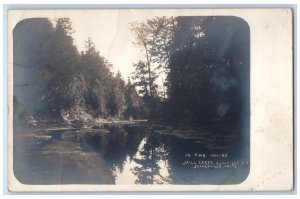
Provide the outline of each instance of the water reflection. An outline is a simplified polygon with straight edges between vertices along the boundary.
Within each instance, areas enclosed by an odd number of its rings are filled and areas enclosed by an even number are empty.
[[[164,144],[161,144],[155,140],[153,134],[143,139],[139,148],[138,152],[133,159],[134,163],[130,171],[137,177],[134,184],[170,184],[171,182],[169,171],[169,165],[167,161],[167,157],[168,153]]]
[[[14,133],[14,169],[16,177],[23,183],[28,184],[228,184],[239,183],[248,175],[249,165],[236,168],[211,169],[203,168],[194,168],[184,163],[188,161],[214,161],[221,160],[209,154],[230,154],[226,161],[249,161],[249,152],[246,141],[236,134],[225,134],[207,133],[207,131],[191,132],[187,129],[172,131],[167,128],[158,128],[148,125],[113,125],[109,126],[103,126],[98,129],[64,130],[56,129],[33,130],[21,133]],[[195,154],[206,154],[205,158],[196,157]],[[187,158],[187,154],[192,155]]]

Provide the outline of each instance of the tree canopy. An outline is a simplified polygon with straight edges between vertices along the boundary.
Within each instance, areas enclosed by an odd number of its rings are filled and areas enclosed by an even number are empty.
[[[73,42],[72,36],[74,32],[71,21],[67,18],[60,18],[53,21],[46,19],[28,19],[19,23],[14,30],[14,75],[15,91],[14,95],[16,103],[26,109],[49,115],[66,117],[66,115],[86,115],[103,118],[111,117],[124,118],[137,118],[144,117],[172,122],[194,123],[199,125],[220,122],[236,124],[242,121],[242,115],[249,112],[249,53],[249,28],[243,20],[233,17],[156,17],[140,22],[134,22],[130,24],[130,29],[135,38],[133,42],[144,54],[144,58],[133,64],[134,71],[129,81],[125,82],[120,72],[113,74],[112,70],[112,64],[101,55],[91,38],[87,38],[83,51],[79,53]],[[158,88],[163,86],[163,92]]]
[[[47,19],[28,19],[19,23],[14,30],[14,38],[16,38],[14,45],[15,86],[16,90],[14,94],[15,102],[22,108],[21,115],[25,112],[37,113],[54,117],[79,116],[89,115],[92,117],[102,117],[100,118],[114,117],[123,118],[125,111],[127,117],[140,117],[133,113],[142,103],[136,91],[132,85],[127,85],[119,72],[115,75],[111,72],[112,64],[101,56],[91,38],[88,38],[84,45],[85,49],[79,53],[73,42],[72,34],[74,33],[71,22],[68,18],[59,18],[52,22]],[[24,92],[23,89],[19,90],[21,85],[25,85],[26,90],[31,91],[28,93]],[[30,108],[25,106],[30,103]],[[20,78],[23,74],[26,78]]]
[[[240,117],[239,113],[245,113],[249,111],[249,38],[249,29],[247,24],[241,19],[234,17],[158,17],[142,22],[136,22],[132,24],[132,31],[135,36],[135,44],[144,49],[146,57],[145,61],[141,61],[134,65],[135,69],[133,79],[140,88],[140,94],[147,96],[149,92],[151,97],[151,87],[157,88],[155,81],[159,76],[162,71],[167,75],[166,81],[162,85],[166,87],[167,92],[166,97],[160,111],[162,117],[169,121],[178,121],[199,124],[206,124],[218,122],[238,123]],[[148,71],[149,77],[146,76]],[[157,94],[157,90],[153,89]]]

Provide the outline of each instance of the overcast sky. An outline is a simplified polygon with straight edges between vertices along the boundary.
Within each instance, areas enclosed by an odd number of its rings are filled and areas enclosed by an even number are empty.
[[[144,55],[140,48],[132,44],[134,40],[134,36],[129,29],[129,24],[134,21],[142,21],[149,17],[148,13],[142,15],[137,13],[133,10],[126,11],[124,10],[119,11],[109,10],[111,11],[104,10],[100,12],[88,12],[80,13],[80,16],[75,13],[69,13],[65,16],[70,18],[75,32],[73,35],[75,45],[77,46],[79,51],[82,51],[84,46],[84,41],[91,37],[100,53],[101,56],[105,57],[108,61],[112,63],[114,67],[113,70],[115,73],[119,70],[126,81],[127,78],[133,70],[132,64],[138,62],[139,59],[144,59]]]
[[[84,48],[84,41],[87,41],[88,37],[91,37],[100,53],[103,57],[113,64],[113,72],[115,73],[119,70],[126,82],[128,76],[133,72],[133,63],[136,63],[140,60],[145,61],[144,52],[139,47],[132,44],[134,40],[134,35],[129,31],[130,23],[137,21],[141,22],[158,16],[160,17],[165,16],[169,17],[172,16],[191,15],[192,10],[160,9],[83,9],[49,10],[46,9],[42,10],[16,10],[10,15],[9,22],[9,28],[11,31],[20,20],[28,18],[48,18],[53,20],[59,18],[70,18],[75,32],[73,35],[74,43],[81,52]],[[160,88],[165,78],[163,74],[162,77],[158,78],[156,82]]]

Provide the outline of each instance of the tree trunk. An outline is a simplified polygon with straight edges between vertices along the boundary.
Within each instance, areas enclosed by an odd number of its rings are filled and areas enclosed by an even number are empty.
[[[150,59],[148,53],[148,51],[146,47],[146,44],[144,44],[145,52],[146,52],[147,64],[148,71],[149,83],[149,91],[150,97],[153,97],[153,84],[151,76],[151,72]]]

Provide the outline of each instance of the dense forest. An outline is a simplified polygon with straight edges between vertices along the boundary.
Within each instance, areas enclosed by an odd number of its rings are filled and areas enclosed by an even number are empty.
[[[120,72],[113,74],[112,69],[112,64],[101,55],[91,38],[87,38],[83,51],[79,52],[73,41],[73,33],[72,22],[67,18],[59,18],[53,21],[45,18],[27,19],[18,23],[13,32],[14,44],[14,120],[25,120],[31,123],[35,120],[47,118],[62,120],[74,125],[81,125],[85,123],[110,119],[121,120],[145,119],[176,124],[205,125],[209,126],[217,122],[235,126],[242,125],[249,120],[244,116],[249,114],[249,95],[250,67],[249,28],[246,22],[237,17],[156,17],[148,20],[130,23],[130,31],[135,36],[134,45],[144,53],[144,60],[138,60],[133,64],[134,70],[130,78],[124,80]]]

